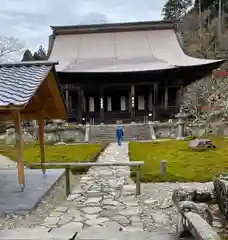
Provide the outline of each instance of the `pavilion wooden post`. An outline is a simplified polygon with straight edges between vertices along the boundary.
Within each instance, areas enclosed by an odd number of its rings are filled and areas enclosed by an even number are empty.
[[[47,173],[46,172],[45,163],[44,165],[45,161],[45,155],[44,144],[45,146],[44,141],[44,120],[43,118],[39,118],[38,120],[39,130],[39,134],[40,150],[41,162],[41,166],[43,174]]]
[[[21,126],[21,122],[20,111],[15,111],[13,112],[12,112],[15,124],[16,143],[17,153],[17,163],[18,175],[18,179],[21,190],[22,191],[24,191],[25,186],[24,169],[24,156],[23,141],[22,130]]]

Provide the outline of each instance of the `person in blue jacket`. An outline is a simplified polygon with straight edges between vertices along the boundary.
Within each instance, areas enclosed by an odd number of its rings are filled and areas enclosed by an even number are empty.
[[[122,144],[122,139],[123,141],[124,131],[123,130],[119,125],[116,129],[116,136],[118,145],[121,146]]]

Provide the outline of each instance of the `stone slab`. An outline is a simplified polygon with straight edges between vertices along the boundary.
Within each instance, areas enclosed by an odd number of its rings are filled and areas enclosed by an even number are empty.
[[[40,228],[34,229],[25,228],[22,228],[18,229],[8,229],[1,231],[0,232],[0,240],[17,240],[29,240],[29,239],[33,240],[44,239],[48,239],[46,240],[52,239],[52,237],[48,232],[43,230],[43,232]]]
[[[141,232],[143,231],[132,232],[118,231],[115,226],[105,227],[96,226],[85,229],[80,235],[80,240],[114,240],[112,239],[124,240],[128,239],[135,240],[174,240],[178,239],[176,237],[172,235],[167,233],[151,232]]]
[[[21,192],[19,186],[17,176],[17,169],[1,169],[0,172],[0,213],[19,212],[26,212],[30,211],[36,207],[41,200],[54,185],[63,175],[65,171],[64,169],[52,169],[48,170],[44,176],[41,170],[34,169],[30,170],[31,169],[25,169],[25,188],[24,192]]]

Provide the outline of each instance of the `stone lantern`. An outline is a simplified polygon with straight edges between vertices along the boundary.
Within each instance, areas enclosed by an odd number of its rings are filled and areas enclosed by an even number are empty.
[[[185,130],[184,132],[185,122],[186,118],[188,118],[188,115],[184,109],[184,106],[182,106],[181,105],[180,110],[178,114],[176,114],[175,118],[178,119],[177,124],[177,134],[176,139],[179,140],[184,140],[185,138]]]
[[[58,144],[65,144],[63,139],[64,131],[64,121],[60,119],[55,120],[54,122],[56,125],[56,131],[58,138]]]

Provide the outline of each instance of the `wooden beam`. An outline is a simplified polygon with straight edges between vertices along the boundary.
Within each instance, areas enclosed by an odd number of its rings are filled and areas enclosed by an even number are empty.
[[[45,157],[44,142],[44,121],[43,117],[41,117],[38,119],[39,131],[39,136],[40,148],[41,164],[43,174],[47,173],[46,172],[46,169],[44,164],[45,162]]]
[[[25,111],[27,110],[29,111],[24,113],[26,113],[25,115],[30,113],[28,112],[34,112],[37,116],[37,112],[42,112],[43,116],[46,116],[46,118],[51,119],[52,119],[48,113],[48,102],[51,101],[51,98],[46,98],[44,104],[35,94],[32,98],[32,102],[33,101],[36,103],[37,107],[33,109],[34,108],[29,107],[28,109],[24,109]],[[37,120],[39,120],[39,116],[38,115]]]
[[[3,111],[19,111],[24,108],[24,105],[20,106],[0,106],[0,110]]]
[[[14,119],[15,125],[16,142],[17,154],[18,154],[17,159],[18,176],[19,184],[22,192],[23,191],[24,191],[25,184],[24,173],[24,157],[23,140],[21,124],[21,120],[20,111],[13,111],[12,114]]]

